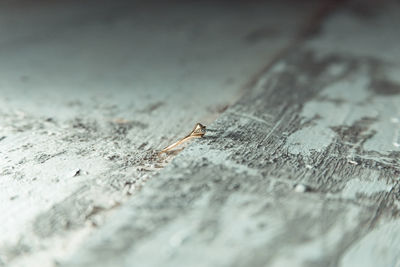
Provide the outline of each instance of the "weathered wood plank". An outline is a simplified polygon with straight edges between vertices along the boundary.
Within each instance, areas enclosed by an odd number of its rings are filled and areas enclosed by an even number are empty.
[[[176,139],[198,121],[209,123],[241,94],[242,88],[255,73],[271,60],[296,37],[300,27],[314,10],[311,2],[295,4],[297,9],[277,1],[261,6],[252,2],[210,1],[199,3],[192,1],[138,1],[35,1],[34,5],[21,0],[0,4],[0,228],[0,266],[54,266],[56,261],[62,260],[80,247],[80,243],[101,225],[113,211],[170,160],[154,158],[154,152]]]
[[[400,99],[400,54],[390,55],[398,46],[398,30],[388,26],[400,8],[398,3],[389,1],[385,10],[360,23],[352,5],[333,16],[324,26],[321,34],[275,64],[240,101],[229,109],[210,126],[211,131],[180,154],[138,194],[134,196],[86,246],[62,266],[334,266],[397,266],[399,262],[400,248],[395,238],[399,236],[400,186],[400,150],[397,141]],[[371,25],[378,25],[376,29],[393,38],[391,42],[377,38],[350,48],[351,40],[369,40]],[[376,49],[382,45],[389,47],[386,51]]]

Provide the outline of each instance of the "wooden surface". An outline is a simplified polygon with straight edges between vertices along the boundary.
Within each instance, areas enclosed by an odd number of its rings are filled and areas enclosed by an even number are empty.
[[[83,243],[114,218],[113,214],[157,173],[170,162],[173,156],[158,158],[156,152],[191,130],[196,122],[209,124],[243,94],[243,90],[258,72],[291,44],[308,20],[319,6],[311,2],[288,5],[277,0],[261,6],[256,2],[206,1],[197,4],[193,1],[18,1],[0,2],[0,236],[0,266],[54,266],[69,259],[82,248]]]
[[[354,2],[347,4],[327,19],[321,26],[317,35],[291,51],[264,73],[253,87],[234,105],[227,110],[211,125],[209,133],[182,152],[156,176],[152,177],[140,193],[134,195],[92,239],[72,258],[61,266],[400,266],[399,182],[400,170],[400,151],[399,142],[400,120],[400,54],[398,42],[399,3],[392,1],[381,7],[364,5]]]
[[[400,2],[394,1],[335,1],[322,5],[276,2],[265,6],[253,1],[204,5],[183,5],[179,0],[173,5],[146,5],[144,1],[105,3],[96,8],[79,2],[33,5],[3,4],[1,20],[5,39],[0,40],[0,221],[0,266],[259,266],[400,266],[400,260],[400,67],[399,24]],[[156,151],[187,133],[198,120],[208,125],[209,133],[173,155],[158,157]],[[153,17],[140,16],[150,11],[155,12]],[[20,25],[14,31],[3,25]],[[158,23],[154,17],[170,23]]]

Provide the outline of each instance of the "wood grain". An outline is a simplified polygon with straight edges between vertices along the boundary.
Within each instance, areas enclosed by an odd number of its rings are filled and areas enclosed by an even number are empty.
[[[17,0],[0,2],[0,266],[52,267],[69,258],[90,235],[101,229],[115,211],[170,162],[172,155],[158,157],[157,152],[191,130],[196,122],[208,124],[239,98],[252,75],[271,61],[294,40],[304,22],[315,10],[313,1],[289,5],[281,1],[271,1],[265,6],[252,1],[175,1],[142,0],[122,1],[34,1]]]
[[[400,248],[397,240],[400,233],[399,211],[400,207],[400,149],[398,145],[400,96],[399,92],[400,54],[388,55],[396,49],[396,43],[386,44],[387,51],[375,49],[385,44],[378,37],[369,42],[360,42],[370,37],[372,25],[377,25],[383,35],[398,39],[393,27],[380,28],[390,23],[399,7],[397,2],[388,2],[384,13],[369,17],[373,22],[359,23],[352,4],[339,11],[325,22],[319,35],[293,50],[265,73],[240,101],[228,109],[209,127],[212,131],[179,154],[161,173],[149,181],[146,187],[115,214],[112,220],[86,244],[85,248],[62,266],[349,266],[397,266],[400,262]]]

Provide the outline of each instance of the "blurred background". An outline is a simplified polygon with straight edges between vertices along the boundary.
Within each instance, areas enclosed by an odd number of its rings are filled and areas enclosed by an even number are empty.
[[[1,3],[0,25],[1,39],[0,88],[3,111],[18,109],[40,116],[56,116],[62,118],[70,118],[78,115],[93,116],[132,116],[135,111],[144,109],[150,105],[155,105],[158,115],[152,117],[152,123],[162,127],[170,124],[181,128],[181,122],[203,120],[210,121],[218,111],[235,101],[243,92],[241,91],[254,76],[294,40],[316,10],[321,7],[321,1],[224,1],[137,1],[10,1]],[[167,112],[168,116],[159,121],[155,118]]]

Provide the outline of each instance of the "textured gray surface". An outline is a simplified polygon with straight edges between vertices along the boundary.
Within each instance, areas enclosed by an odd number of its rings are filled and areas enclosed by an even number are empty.
[[[0,259],[0,266],[54,266],[57,262],[65,260],[82,247],[81,243],[108,221],[115,210],[122,205],[169,162],[172,157],[155,158],[155,152],[190,130],[196,122],[210,123],[242,94],[243,90],[256,73],[290,45],[315,9],[309,2],[286,5],[279,1],[260,6],[258,2],[204,1],[200,3],[183,1],[8,1],[0,3]]]
[[[140,193],[132,197],[113,217],[80,251],[62,266],[392,266],[398,266],[400,262],[399,230],[400,150],[398,141],[400,114],[400,66],[397,28],[399,3],[391,1],[384,8],[368,7],[350,4],[330,17],[323,25],[319,35],[292,51],[268,70],[242,99],[227,110],[210,127],[212,131],[179,154],[164,170],[150,180]],[[392,41],[373,36],[378,35],[389,36]]]

